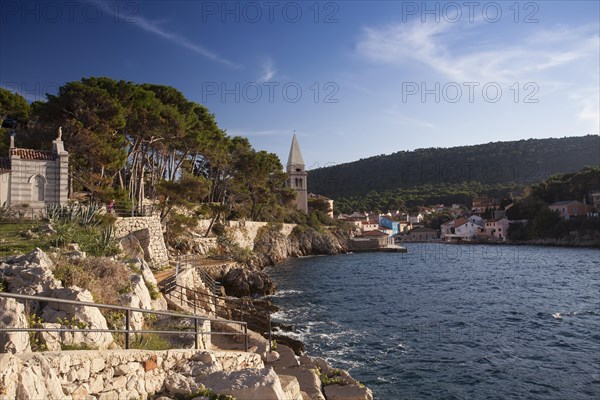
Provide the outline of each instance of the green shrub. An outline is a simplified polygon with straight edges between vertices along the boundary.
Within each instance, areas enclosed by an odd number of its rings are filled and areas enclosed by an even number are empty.
[[[61,344],[61,350],[65,351],[76,350],[97,350],[98,348],[87,343],[79,343],[75,344]]]
[[[153,333],[147,333],[145,334],[136,334],[130,344],[130,349],[156,350],[170,350],[173,346],[169,339],[159,334]]]
[[[8,281],[4,278],[0,278],[0,292],[7,292],[8,290],[9,285]]]
[[[203,387],[193,392],[188,395],[180,396],[179,399],[182,400],[190,400],[199,397],[207,397],[211,400],[236,400],[236,398],[230,395],[218,394],[214,392],[210,389]]]

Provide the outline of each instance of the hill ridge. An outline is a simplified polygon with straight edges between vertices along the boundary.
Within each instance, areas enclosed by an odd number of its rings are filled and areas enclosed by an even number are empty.
[[[600,165],[600,137],[596,135],[535,139],[534,138],[511,141],[500,141],[481,144],[450,147],[434,147],[411,150],[402,150],[386,155],[373,156],[346,163],[315,169],[308,172],[308,190],[336,199],[352,196],[361,196],[371,192],[382,192],[400,188],[467,182],[478,182],[486,185],[505,184],[527,184],[539,182],[557,173],[575,172],[587,165]]]

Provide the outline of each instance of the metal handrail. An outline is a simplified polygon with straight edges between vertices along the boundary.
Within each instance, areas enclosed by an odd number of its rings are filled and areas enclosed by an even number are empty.
[[[213,294],[217,295],[217,293],[220,293],[219,289],[221,285],[218,281],[208,274],[208,273],[198,266],[194,266],[199,275],[201,279],[205,284],[206,287],[210,288]],[[183,261],[197,260],[198,256],[193,254],[186,255],[178,255],[176,263],[177,263],[178,268],[182,260]]]
[[[109,305],[105,304],[53,298],[48,297],[28,295],[0,292],[0,297],[19,299],[29,301],[76,305],[76,306],[102,308],[107,309],[125,311],[125,329],[93,329],[59,328],[0,328],[0,332],[89,332],[125,333],[125,345],[126,349],[130,349],[130,337],[132,333],[144,333],[183,334],[195,334],[195,349],[199,349],[198,335],[244,335],[244,348],[247,353],[248,349],[248,332],[247,323],[242,321],[226,320],[202,316],[193,315],[164,311],[152,310],[123,306]],[[179,318],[189,318],[194,320],[194,331],[167,331],[145,330],[134,330],[130,328],[131,313],[133,312],[169,316]],[[199,321],[207,321],[212,322],[227,323],[240,326],[243,333],[207,332],[199,331]]]
[[[252,309],[244,309],[243,302],[241,308],[231,304],[231,298],[219,296],[213,294],[209,294],[177,284],[175,275],[167,280],[163,281],[161,285],[162,290],[165,295],[169,294],[179,301],[181,305],[185,304],[193,308],[195,313],[198,306],[196,300],[210,306],[214,306],[214,314],[218,321],[227,321],[227,319],[218,319],[218,311],[219,307],[224,311],[226,315],[234,315],[238,314],[240,319],[247,323],[252,321],[256,323],[264,323],[268,328],[269,351],[271,351],[272,333],[272,325],[271,314],[268,309],[260,309],[254,305],[254,310],[266,314],[264,318],[251,314]],[[198,295],[207,298],[212,299],[212,302],[203,300],[197,298]],[[187,297],[187,292],[191,292],[194,296],[191,300]],[[223,302],[225,306],[220,306],[218,302]],[[183,294],[184,289],[186,293],[185,300]]]

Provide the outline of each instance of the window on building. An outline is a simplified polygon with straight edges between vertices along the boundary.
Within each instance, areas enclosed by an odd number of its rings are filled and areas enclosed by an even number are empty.
[[[37,202],[44,201],[45,199],[45,181],[43,177],[39,175],[38,175],[33,178],[32,183],[32,192],[31,197],[32,201]]]

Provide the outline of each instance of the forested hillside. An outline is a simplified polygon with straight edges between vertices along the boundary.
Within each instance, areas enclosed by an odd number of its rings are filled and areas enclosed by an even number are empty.
[[[449,148],[431,148],[406,151],[363,159],[353,162],[309,171],[309,191],[327,196],[346,204],[364,204],[366,196],[377,197],[376,202],[384,207],[387,202],[393,208],[397,202],[406,202],[406,196],[427,201],[435,200],[422,191],[424,186],[435,192],[435,199],[466,198],[470,196],[516,189],[527,184],[540,182],[555,174],[575,172],[587,165],[600,165],[600,137],[596,135],[555,139],[534,139]],[[452,193],[458,195],[448,197]]]

